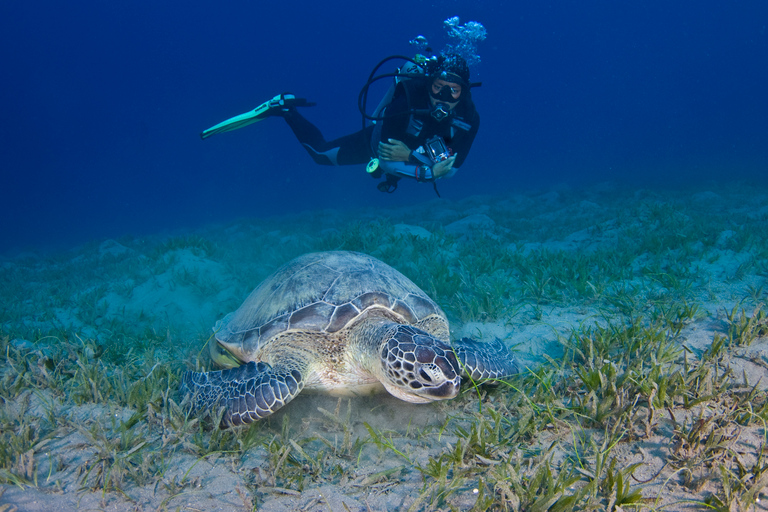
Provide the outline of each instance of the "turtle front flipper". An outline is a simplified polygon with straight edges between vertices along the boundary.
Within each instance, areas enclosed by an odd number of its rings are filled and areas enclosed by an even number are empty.
[[[181,390],[182,396],[191,395],[190,407],[195,412],[207,410],[212,411],[217,407],[224,407],[222,426],[236,426],[251,423],[270,415],[293,399],[304,387],[303,375],[296,369],[285,366],[274,367],[262,362],[250,362],[236,368],[226,370],[207,372],[185,372],[182,378]]]
[[[471,378],[474,382],[479,382],[506,378],[519,372],[519,370],[514,357],[503,343],[497,338],[490,342],[479,342],[466,337],[452,343],[453,348],[462,368],[462,375]]]

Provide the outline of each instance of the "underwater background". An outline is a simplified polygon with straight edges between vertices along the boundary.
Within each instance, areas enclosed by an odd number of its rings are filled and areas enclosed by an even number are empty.
[[[403,182],[394,195],[381,194],[361,167],[330,168],[313,165],[283,122],[273,120],[201,142],[198,132],[233,115],[250,110],[279,92],[290,91],[318,103],[303,113],[331,139],[359,129],[357,96],[374,64],[391,54],[414,54],[407,41],[424,34],[437,52],[449,42],[442,21],[452,16],[484,24],[489,37],[477,46],[482,62],[472,68],[472,80],[484,82],[473,94],[483,123],[471,154],[457,176],[439,184],[442,197],[455,201],[474,194],[517,192],[564,183],[580,186],[608,180],[625,186],[676,187],[734,180],[765,183],[768,172],[768,3],[761,1],[636,2],[584,1],[526,2],[477,1],[293,2],[289,8],[261,2],[150,2],[108,3],[85,0],[77,2],[3,2],[0,6],[0,50],[3,78],[0,82],[0,158],[2,165],[0,216],[0,250],[15,252],[31,248],[64,248],[99,238],[152,233],[247,217],[261,217],[327,208],[385,207],[424,203],[435,198],[432,186]]]
[[[589,511],[768,510],[768,42],[768,2],[453,1],[293,2],[287,7],[261,2],[0,2],[0,512],[209,510],[286,512],[298,510],[411,511]],[[402,272],[440,305],[449,320],[452,339],[500,340],[513,352],[522,372],[495,386],[468,385],[452,400],[417,406],[388,395],[343,399],[302,393],[285,408],[245,429],[220,429],[216,418],[190,413],[178,388],[183,371],[214,369],[207,351],[216,322],[239,307],[254,287],[286,262],[305,253],[331,250],[363,251]],[[283,121],[273,119],[201,141],[199,132],[287,91],[318,104],[302,111],[330,139],[359,130],[358,94],[376,63],[393,54],[414,55],[411,40],[424,35],[436,52],[461,42],[454,29],[482,22],[488,38],[475,40],[480,61],[470,68],[481,125],[471,153],[457,175],[433,186],[402,180],[395,194],[382,194],[361,166],[334,168],[314,165]],[[368,108],[373,109],[388,84],[372,87]]]

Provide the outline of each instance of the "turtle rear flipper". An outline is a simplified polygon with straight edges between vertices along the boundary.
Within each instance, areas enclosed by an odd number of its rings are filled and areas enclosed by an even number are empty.
[[[514,357],[503,343],[497,338],[490,342],[479,342],[466,337],[451,343],[462,368],[462,375],[471,379],[476,382],[503,379],[520,372]]]
[[[297,369],[284,366],[274,367],[262,362],[250,362],[239,367],[226,370],[207,372],[187,372],[183,375],[181,388],[182,396],[191,395],[190,406],[193,412],[204,411],[213,411],[217,407],[223,407],[222,426],[236,426],[251,423],[270,415],[293,399],[302,389],[304,385],[303,375]]]

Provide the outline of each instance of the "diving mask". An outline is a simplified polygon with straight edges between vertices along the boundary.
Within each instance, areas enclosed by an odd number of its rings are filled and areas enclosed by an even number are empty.
[[[458,102],[461,96],[462,90],[461,86],[454,84],[453,85],[444,82],[441,84],[434,82],[430,88],[429,93],[432,98],[438,102],[451,103]]]

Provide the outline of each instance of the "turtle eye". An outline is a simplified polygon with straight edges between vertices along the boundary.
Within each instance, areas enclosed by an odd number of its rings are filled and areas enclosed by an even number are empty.
[[[441,367],[433,363],[420,365],[417,372],[420,379],[426,383],[436,384],[446,380],[451,380],[455,375],[451,369],[451,373],[446,373]]]

